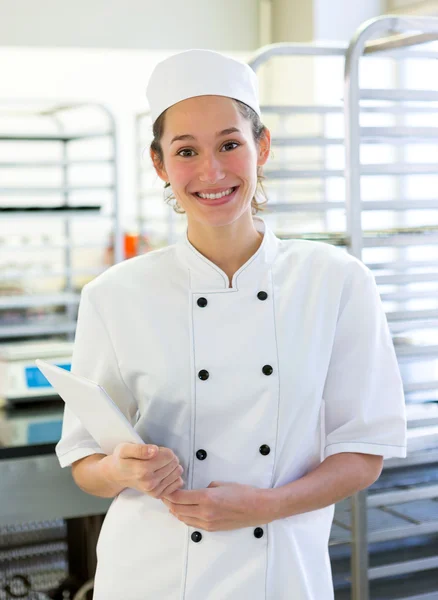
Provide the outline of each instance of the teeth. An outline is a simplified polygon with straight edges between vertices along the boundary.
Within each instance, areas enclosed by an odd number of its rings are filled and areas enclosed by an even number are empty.
[[[231,194],[233,192],[234,188],[229,188],[229,189],[223,192],[216,194],[209,194],[197,193],[198,196],[204,199],[218,199]]]

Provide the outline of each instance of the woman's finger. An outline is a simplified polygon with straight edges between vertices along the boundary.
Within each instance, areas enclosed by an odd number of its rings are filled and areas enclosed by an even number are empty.
[[[178,517],[175,515],[176,518],[182,522],[183,522],[188,526],[192,527],[206,531],[216,531],[216,527],[219,525],[215,523],[215,524],[191,517]]]
[[[164,478],[158,486],[152,490],[153,495],[157,498],[161,496],[161,495],[171,484],[178,483],[179,487],[183,485],[183,481],[181,477],[182,470],[182,466],[178,465],[168,476]]]
[[[154,471],[153,475],[159,479],[162,480],[175,470],[179,465],[178,461],[175,457],[172,461],[162,467],[161,467]]]
[[[184,482],[182,478],[178,478],[174,483],[170,485],[159,494],[158,498],[161,499],[165,498],[170,495],[174,492],[184,486]]]

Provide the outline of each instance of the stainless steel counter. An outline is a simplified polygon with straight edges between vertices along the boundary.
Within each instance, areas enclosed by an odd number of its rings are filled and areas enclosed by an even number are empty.
[[[61,469],[55,454],[55,446],[61,433],[63,409],[63,403],[56,401],[0,410],[0,526],[23,522],[87,516],[105,513],[112,499],[98,498],[85,493],[79,489],[73,481],[70,468]]]

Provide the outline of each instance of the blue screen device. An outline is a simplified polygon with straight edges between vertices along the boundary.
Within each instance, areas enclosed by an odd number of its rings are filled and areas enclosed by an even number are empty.
[[[53,387],[42,373],[38,367],[30,366],[25,368],[25,373],[26,381],[28,388],[32,389],[39,388],[48,388]],[[71,369],[71,363],[60,364],[58,363],[53,363],[57,366],[68,371],[72,370]]]

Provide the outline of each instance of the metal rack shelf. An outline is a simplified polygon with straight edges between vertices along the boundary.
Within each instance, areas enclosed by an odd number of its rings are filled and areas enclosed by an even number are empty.
[[[381,587],[387,590],[392,589],[391,596],[382,596],[399,599],[404,585],[400,578],[421,572],[426,578],[438,568],[438,556],[436,550],[436,535],[438,531],[438,452],[436,447],[427,451],[411,452],[408,459],[392,459],[386,462],[384,471],[381,477],[370,489],[366,497],[366,513],[367,545],[369,549],[369,557],[368,566],[362,565],[374,599],[377,590]],[[330,550],[334,573],[334,579],[337,583],[336,600],[343,599],[345,591],[350,593],[350,580],[349,563],[351,559],[350,544],[355,535],[352,511],[348,501],[337,504],[330,545]],[[427,583],[428,593],[432,590],[438,591]],[[384,578],[393,578],[386,582]]]
[[[48,272],[40,268],[36,268],[31,270],[26,271],[26,278],[29,279],[36,278],[40,279],[57,277],[88,277],[93,278],[102,272],[102,268],[76,269],[71,269],[51,270]],[[15,279],[19,279],[23,276],[23,272],[20,270],[15,270],[10,269],[1,274],[0,275],[0,281],[10,281]]]
[[[101,104],[42,100],[2,100],[0,104],[0,171],[3,177],[0,192],[0,247],[2,251],[0,266],[0,339],[14,341],[24,338],[61,335],[71,342],[75,332],[77,309],[82,285],[112,263],[123,259],[123,253],[118,206],[117,152],[115,123],[110,111]],[[113,257],[108,255],[107,249],[111,241],[114,247]],[[89,260],[81,258],[86,252]]]
[[[405,89],[400,86],[389,89],[361,88],[359,70],[372,38],[387,31],[403,33],[404,39],[398,42],[407,48],[396,64],[400,80],[405,58],[420,58],[413,46],[424,38],[418,32],[438,41],[438,19],[415,19],[386,17],[366,22],[353,39],[346,53],[344,94],[345,100],[345,163],[347,226],[351,252],[376,272],[376,282],[382,289],[381,293],[401,370],[407,402],[412,401],[420,393],[424,401],[436,402],[438,387],[437,370],[426,365],[438,364],[438,297],[436,260],[423,260],[434,256],[433,247],[438,246],[438,200],[421,198],[421,193],[410,191],[411,199],[407,198],[407,181],[413,181],[412,176],[438,176],[437,162],[409,162],[408,146],[414,144],[438,145],[438,127],[413,126],[407,119],[422,113],[438,115],[438,91],[431,89]],[[432,413],[417,417],[408,414],[408,459],[385,461],[383,475],[374,487],[353,497],[352,558],[353,579],[351,589],[352,600],[417,598],[438,599],[437,587],[430,584],[432,579],[438,580],[438,451],[437,404],[432,404]],[[367,210],[379,209],[378,202],[362,201],[365,186],[362,179],[371,173],[397,177],[392,198],[388,198],[381,206],[393,211],[393,232],[384,228],[376,234],[363,227],[363,213]],[[362,165],[362,150],[367,143],[380,136],[393,147],[393,165]],[[391,115],[397,125],[387,128],[361,127],[361,116],[368,105],[363,101],[373,101],[377,115]],[[433,218],[428,212],[421,225],[407,228],[409,211],[436,211]],[[415,330],[424,330],[430,334],[424,343],[416,343]],[[375,562],[379,546],[395,544],[391,552],[380,553],[379,564]],[[420,571],[422,586],[411,587],[411,581]],[[426,52],[421,58],[438,58],[436,52]],[[379,44],[374,44],[374,55],[379,54]],[[386,516],[377,524],[375,515]],[[416,380],[408,379],[412,372],[416,374]],[[392,36],[387,41],[387,46],[396,39]],[[426,85],[434,80],[430,73]],[[345,597],[340,592],[336,600],[341,600]],[[379,254],[383,259],[381,263],[375,260]],[[426,160],[436,156],[431,151]],[[416,541],[415,552],[410,551]]]
[[[420,487],[416,486],[399,491],[381,492],[373,494],[369,494],[367,498],[367,506],[372,507],[385,506],[395,504],[400,504],[414,500],[422,500],[438,498],[438,484],[431,484]]]
[[[114,135],[114,129],[109,129],[106,131],[92,133],[72,134],[60,134],[56,133],[50,134],[0,134],[0,141],[51,141],[58,141],[67,142],[76,140],[80,140],[100,138]],[[58,111],[55,107],[51,114],[52,117]],[[38,113],[42,116],[47,116],[41,111]],[[107,111],[109,113],[106,108],[103,110]]]
[[[416,163],[411,165],[383,164],[362,166],[360,170],[361,174],[370,176],[395,175],[426,175],[430,174],[435,175],[437,171],[436,164],[420,164]],[[275,168],[275,164],[271,163],[271,167],[264,170],[265,177],[275,179],[307,179],[337,177],[344,177],[344,170],[340,169],[314,169],[310,170],[279,168]],[[315,146],[330,145],[329,141],[325,144],[318,143],[312,144]],[[283,147],[287,144],[281,144]]]
[[[403,102],[401,101],[420,102],[428,102],[433,101],[438,102],[438,92],[427,90],[404,90],[372,89],[363,89],[360,93],[361,100],[371,100],[396,101]]]
[[[396,352],[399,357],[413,357],[434,356],[438,356],[438,345],[413,346],[404,345],[406,346],[395,346]]]
[[[46,306],[55,305],[78,304],[80,299],[80,294],[66,292],[50,295],[26,296],[8,296],[0,297],[0,309],[9,308],[33,306]]]
[[[2,325],[0,329],[0,338],[9,338],[19,340],[22,338],[50,336],[57,336],[70,333],[69,338],[73,339],[76,328],[76,323],[74,319],[68,319],[56,316],[42,319],[33,319],[29,317],[26,322],[10,325]]]
[[[423,143],[432,143],[436,144],[436,138],[438,138],[438,127],[388,127],[361,127],[360,132],[361,138],[367,142],[380,142],[385,143],[389,141],[393,144],[396,143],[404,144]],[[344,145],[344,138],[316,136],[279,136],[272,139],[271,145],[273,147],[288,146],[286,147],[319,146]]]
[[[70,186],[48,187],[31,187],[0,188],[0,195],[5,196],[22,195],[24,194],[28,196],[54,194],[69,194],[78,191],[91,191],[114,190],[114,185],[85,185],[83,186]]]
[[[436,583],[436,575],[432,565],[429,570],[425,570],[421,565],[429,565],[425,548],[420,553],[413,550],[398,551],[394,549],[390,549],[384,552],[385,557],[390,557],[394,562],[394,570],[397,569],[396,562],[398,557],[402,556],[402,561],[398,566],[400,573],[384,580],[380,577],[379,560],[385,560],[377,555],[373,556],[376,566],[371,568],[369,572],[371,599],[376,600],[437,600]],[[351,600],[349,584],[348,559],[343,562],[340,570],[334,574],[334,579],[337,584],[336,600]],[[413,570],[407,574],[403,572],[404,560],[407,556],[416,557],[419,553],[421,557],[418,562],[419,571]],[[415,557],[410,562],[415,566]],[[433,547],[429,549],[430,553],[434,551]],[[418,572],[422,571],[420,579]]]
[[[79,160],[81,159],[66,161],[61,160],[27,161],[4,161],[0,162],[0,168],[24,168],[22,167],[31,168],[54,167],[80,166],[101,165],[110,164],[114,162],[114,159],[95,159]],[[71,141],[72,137],[60,140],[54,140],[57,141]],[[23,141],[28,138],[18,138]],[[2,139],[0,135],[0,141]]]
[[[78,207],[74,208],[60,208],[54,207],[44,208],[38,207],[19,210],[7,210],[3,208],[0,208],[0,219],[6,214],[8,220],[21,219],[19,220],[34,219],[57,219],[61,218],[66,219],[110,219],[114,219],[114,214],[104,214],[100,208],[82,208]]]

